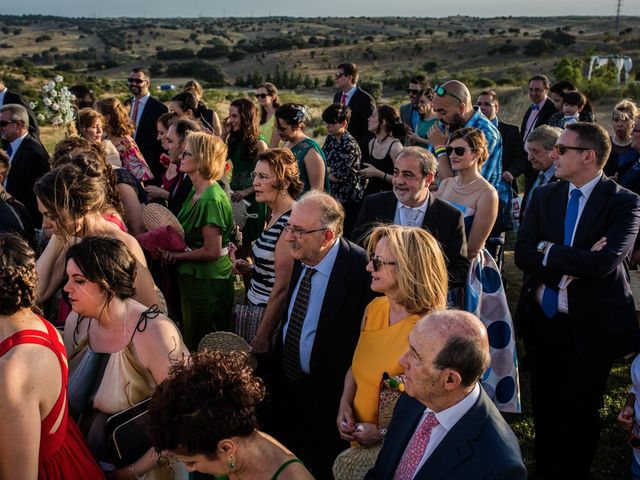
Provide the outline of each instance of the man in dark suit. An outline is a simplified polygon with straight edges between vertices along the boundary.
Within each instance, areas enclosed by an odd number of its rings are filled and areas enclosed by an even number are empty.
[[[520,220],[522,225],[527,209],[530,205],[533,192],[538,188],[558,180],[555,176],[555,167],[553,162],[552,153],[562,130],[556,127],[551,127],[547,125],[542,125],[533,130],[528,137],[525,148],[533,175],[527,175],[525,179],[525,190],[521,208]]]
[[[160,162],[160,156],[163,148],[157,138],[156,122],[160,116],[168,111],[167,106],[149,94],[150,81],[149,74],[144,68],[136,67],[129,74],[128,81],[129,89],[133,96],[131,103],[130,116],[135,128],[134,139],[154,176],[150,183],[160,185],[164,168]]]
[[[529,79],[528,86],[529,97],[532,103],[527,110],[523,119],[520,130],[524,142],[526,142],[528,135],[537,127],[541,125],[545,125],[549,123],[550,118],[556,111],[554,104],[547,96],[550,86],[550,80],[544,75],[535,75]]]
[[[599,413],[612,363],[617,356],[636,351],[640,338],[629,281],[628,261],[640,224],[640,197],[603,176],[602,170],[611,150],[610,135],[599,125],[581,122],[566,127],[560,136],[552,156],[556,167],[555,176],[563,180],[535,190],[514,251],[516,265],[524,271],[525,277],[519,310],[527,354],[531,361],[531,386],[535,433],[536,478],[548,479],[588,478],[599,438],[601,423]]]
[[[330,479],[334,458],[349,445],[341,440],[335,423],[346,373],[350,366],[359,335],[364,310],[374,296],[370,288],[371,278],[365,269],[368,262],[367,254],[363,249],[341,237],[344,212],[339,203],[328,195],[315,190],[303,196],[295,205],[283,234],[290,247],[295,262],[289,289],[288,300],[282,327],[277,338],[276,353],[276,378],[272,390],[275,417],[273,428],[268,430],[299,456],[317,479]]]
[[[409,103],[401,105],[400,110],[400,114],[401,120],[411,132],[416,132],[418,126],[421,121],[419,110],[419,99],[424,93],[428,85],[427,78],[423,75],[417,75],[409,81],[407,91],[409,98]]]
[[[375,465],[366,475],[365,480],[426,480],[493,479],[526,480],[527,474],[516,437],[479,384],[479,380],[490,363],[487,331],[480,320],[468,312],[452,310],[431,313],[419,321],[409,337],[409,350],[399,360],[405,371],[405,393],[398,401],[381,450]]]
[[[374,194],[365,198],[352,232],[352,240],[361,243],[374,225],[378,223],[389,223],[413,226],[420,226],[430,232],[440,244],[447,260],[450,288],[460,287],[465,284],[469,266],[463,216],[459,210],[449,204],[438,199],[429,192],[429,186],[434,180],[437,169],[437,161],[431,153],[420,147],[406,147],[396,158],[393,179],[393,191]]]
[[[39,142],[29,135],[28,131],[29,119],[27,109],[21,105],[15,104],[6,104],[0,108],[0,131],[3,141],[7,143],[7,150],[10,160],[10,167],[5,186],[6,191],[25,206],[31,217],[35,226],[39,227],[42,223],[42,217],[38,210],[36,198],[33,188],[37,180],[50,169],[48,153]]]
[[[28,133],[40,143],[39,134],[39,129],[36,117],[34,113],[20,93],[9,90],[5,85],[0,77],[0,107],[4,105],[13,104],[23,105],[27,111],[29,122]],[[3,143],[3,147],[6,149],[7,145]]]
[[[334,103],[341,103],[350,107],[351,111],[351,118],[347,129],[360,146],[362,151],[366,153],[368,140],[373,137],[372,133],[368,131],[368,120],[375,108],[375,101],[372,96],[357,86],[359,75],[358,67],[352,63],[343,63],[337,66],[336,77],[336,84],[340,91],[335,94],[333,99]]]

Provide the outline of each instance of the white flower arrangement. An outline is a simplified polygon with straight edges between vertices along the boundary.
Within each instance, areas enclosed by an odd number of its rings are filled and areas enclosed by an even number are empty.
[[[75,96],[69,91],[67,87],[62,85],[64,78],[58,74],[55,78],[42,87],[43,96],[42,94],[41,105],[37,102],[29,104],[31,108],[38,111],[37,117],[38,121],[51,123],[55,126],[69,126],[73,124],[76,116],[75,107]]]

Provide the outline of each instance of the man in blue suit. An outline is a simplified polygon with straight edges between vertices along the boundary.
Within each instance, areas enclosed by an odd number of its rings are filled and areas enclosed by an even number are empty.
[[[494,479],[525,480],[527,476],[517,439],[498,411],[479,385],[479,380],[490,363],[487,331],[478,318],[468,312],[450,310],[431,313],[419,321],[409,337],[409,350],[399,360],[406,374],[405,393],[399,400],[375,466],[366,475],[365,480],[391,480]]]

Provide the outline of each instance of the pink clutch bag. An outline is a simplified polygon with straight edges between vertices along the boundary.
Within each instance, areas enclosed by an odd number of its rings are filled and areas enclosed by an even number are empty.
[[[161,249],[167,251],[177,252],[186,250],[187,246],[180,234],[171,226],[164,226],[155,228],[147,232],[141,234],[136,237],[143,249],[150,253],[153,259],[159,258],[160,254],[159,250]]]

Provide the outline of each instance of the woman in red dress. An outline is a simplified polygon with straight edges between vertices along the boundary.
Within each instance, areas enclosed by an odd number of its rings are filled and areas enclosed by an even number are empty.
[[[0,317],[0,433],[0,478],[41,479],[100,479],[104,476],[88,449],[75,423],[68,417],[67,400],[67,363],[64,346],[59,335],[53,326],[32,311],[37,301],[35,255],[26,242],[14,234],[1,234],[0,240]]]

